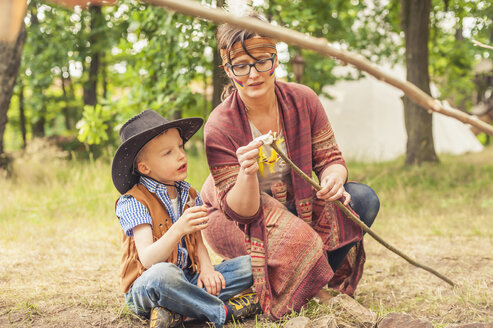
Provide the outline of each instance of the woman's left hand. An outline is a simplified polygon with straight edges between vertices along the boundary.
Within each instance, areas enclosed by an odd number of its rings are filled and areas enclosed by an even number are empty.
[[[225,280],[223,276],[220,272],[214,270],[214,268],[206,269],[201,271],[198,278],[197,285],[200,289],[201,288],[205,287],[207,292],[212,295],[217,296],[220,294],[221,290],[225,288],[226,284]]]
[[[349,193],[345,191],[344,187],[344,183],[343,179],[336,174],[329,174],[323,178],[320,185],[323,188],[317,192],[316,196],[319,198],[324,200],[328,202],[337,200],[344,196],[344,205],[348,205],[351,197]]]

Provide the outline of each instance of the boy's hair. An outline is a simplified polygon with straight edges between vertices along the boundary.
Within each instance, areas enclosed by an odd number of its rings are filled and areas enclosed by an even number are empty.
[[[133,172],[136,174],[141,174],[138,170],[137,166],[140,161],[142,161],[143,153],[144,155],[144,150],[148,143],[155,138],[160,136],[170,130],[168,129],[155,136],[144,145],[141,148],[135,157],[133,165]],[[178,129],[180,136],[182,135],[180,130]]]

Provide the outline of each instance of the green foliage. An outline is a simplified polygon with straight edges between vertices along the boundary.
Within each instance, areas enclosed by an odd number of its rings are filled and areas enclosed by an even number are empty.
[[[88,86],[89,78],[88,71],[92,56],[97,52],[100,56],[100,70],[98,80],[98,88],[99,98],[104,98],[114,89],[109,81],[113,78],[111,73],[106,68],[114,63],[109,51],[118,43],[120,38],[126,36],[127,22],[122,17],[116,18],[116,7],[102,7],[102,15],[95,15],[93,11],[71,10],[51,4],[45,4],[39,0],[32,0],[29,4],[26,16],[26,21],[28,36],[24,49],[22,65],[20,71],[19,78],[24,86],[24,107],[27,123],[28,138],[31,138],[34,126],[38,124],[38,128],[42,128],[41,135],[77,135],[75,124],[81,118],[84,108],[83,89]],[[12,123],[18,126],[20,121],[18,112],[12,113],[12,109],[9,114],[13,119]],[[109,99],[101,99],[100,103],[107,103]],[[18,95],[20,90],[19,86],[16,90]]]
[[[209,81],[212,68],[212,56],[207,56],[205,52],[212,50],[207,44],[212,43],[214,26],[210,23],[175,13],[171,13],[155,7],[139,4],[131,7],[129,18],[129,38],[120,40],[118,47],[120,52],[116,57],[125,63],[125,71],[120,87],[128,87],[130,91],[117,104],[120,113],[127,118],[147,108],[156,110],[169,118],[202,114],[202,109],[199,105],[204,95],[201,93]]]
[[[484,145],[490,145],[491,143],[491,136],[490,136],[483,132],[484,133],[481,133],[477,136],[479,141]]]
[[[359,33],[366,30],[363,23],[366,19],[362,12],[371,10],[365,1],[346,1],[342,0],[332,1],[318,1],[314,0],[306,1],[272,0],[263,2],[265,3],[256,9],[265,15],[268,19],[277,24],[312,36],[325,38],[330,42],[345,48],[362,49],[367,48],[369,44],[377,44],[373,35]],[[306,62],[304,74],[301,83],[308,85],[319,94],[324,93],[323,87],[334,83],[341,78],[336,76],[332,70],[340,64],[333,59],[308,51],[300,51]],[[296,47],[288,46],[289,57],[292,58],[301,50]],[[294,80],[294,75],[290,63],[286,62],[283,66],[288,71],[290,79]]]
[[[82,119],[77,124],[77,128],[79,131],[78,139],[82,142],[86,142],[90,144],[95,144],[97,145],[109,139],[108,134],[112,132],[108,131],[110,126],[109,123],[113,119],[115,114],[113,110],[107,106],[98,105],[94,106],[85,105]]]
[[[62,72],[68,72],[69,62],[67,51],[76,47],[77,39],[69,36],[71,30],[64,27],[65,23],[69,18],[70,13],[66,10],[43,5],[38,1],[31,1],[28,8],[27,18],[28,24],[28,36],[24,50],[20,77],[23,81],[27,92],[25,107],[30,122],[34,123],[44,119],[49,120],[61,113],[61,108],[68,99],[62,99],[60,88],[51,88]]]
[[[475,83],[474,66],[483,58],[488,58],[488,54],[472,44],[472,39],[480,40],[489,44],[489,35],[493,28],[493,24],[491,19],[493,12],[493,5],[487,1],[477,0],[475,1],[454,1],[447,4],[443,1],[433,1],[433,9],[431,15],[430,42],[429,46],[430,52],[430,76],[433,82],[438,86],[441,98],[446,99],[455,106],[463,110],[470,110],[475,101],[473,97],[476,87]]]
[[[103,7],[100,15],[94,10],[71,10],[38,0],[32,0],[29,4],[26,20],[28,37],[24,50],[20,79],[24,87],[24,105],[29,140],[37,123],[41,123],[45,135],[79,135],[80,139],[89,144],[116,145],[116,130],[121,123],[144,109],[151,108],[171,119],[196,115],[206,117],[211,109],[208,89],[212,84],[212,55],[216,47],[214,37],[215,25],[209,22],[152,6],[136,0],[123,0],[112,6]],[[385,62],[395,64],[403,62],[403,36],[400,25],[400,6],[398,1],[328,0],[293,1],[289,0],[263,0],[254,8],[274,23],[317,37],[324,37],[335,46],[360,53],[376,63]],[[493,4],[485,0],[449,1],[447,8],[443,0],[434,0],[431,21],[430,56],[430,72],[432,80],[438,87],[442,98],[463,109],[470,109],[475,88],[472,69],[479,59],[489,57],[488,52],[472,46],[471,38],[488,43],[492,27]],[[312,52],[289,46],[281,61],[281,65],[288,73],[288,80],[294,80],[290,59],[300,52],[307,61],[302,82],[322,94],[325,86],[335,83],[339,79],[353,79],[361,76],[336,76],[333,71],[340,63]],[[98,107],[86,109],[83,92],[90,87],[89,70],[92,58],[99,55],[100,63],[97,80]],[[14,96],[9,114],[8,146],[20,145],[19,123],[18,98]],[[456,31],[463,26],[464,39],[455,38]]]

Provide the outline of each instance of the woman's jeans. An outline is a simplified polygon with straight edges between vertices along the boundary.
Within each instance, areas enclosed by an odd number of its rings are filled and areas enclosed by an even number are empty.
[[[374,191],[369,186],[362,184],[350,182],[344,185],[345,190],[351,195],[350,205],[353,210],[359,215],[361,220],[369,227],[372,225],[378,213],[380,206],[380,202]],[[351,243],[338,249],[328,253],[328,260],[330,265],[334,272],[336,271],[350,250],[356,243]]]
[[[215,270],[222,274],[226,282],[226,288],[222,289],[218,297],[209,294],[205,289],[197,287],[198,273],[194,273],[187,269],[183,270],[171,263],[162,262],[155,264],[136,279],[131,288],[125,295],[126,302],[135,313],[149,318],[151,308],[160,306],[174,312],[190,317],[209,321],[220,327],[225,324],[226,315],[224,301],[229,299],[252,286],[253,280],[250,256],[242,256],[230,260],[224,261],[220,264],[215,266]]]

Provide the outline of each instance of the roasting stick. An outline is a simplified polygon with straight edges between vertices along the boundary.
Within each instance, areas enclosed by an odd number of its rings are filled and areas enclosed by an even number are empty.
[[[384,240],[357,217],[340,201],[336,199],[335,203],[347,216],[363,230],[373,237],[378,242],[391,251],[403,258],[411,264],[431,273],[446,282],[452,286],[456,285],[449,279],[432,268],[420,263],[406,255]],[[288,157],[277,145],[275,141],[277,140],[275,135],[270,131],[269,133],[257,138],[273,148],[279,155],[294,171],[310,184],[318,191],[322,188],[317,182],[307,175],[292,162]]]

